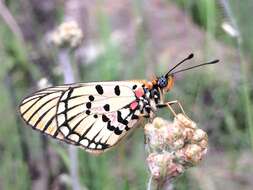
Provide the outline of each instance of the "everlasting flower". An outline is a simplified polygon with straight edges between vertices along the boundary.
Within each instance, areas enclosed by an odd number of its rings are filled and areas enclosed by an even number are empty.
[[[147,158],[147,163],[152,177],[156,182],[158,184],[166,184],[182,173],[188,168],[196,165],[200,163],[207,151],[207,146],[208,138],[206,133],[202,130],[197,127],[196,123],[191,120],[183,114],[179,114],[175,117],[173,122],[169,122],[161,118],[155,118],[152,123],[148,123],[144,128],[145,132],[147,146],[149,154]]]
[[[49,41],[53,43],[55,46],[60,47],[67,47],[74,48],[78,47],[81,43],[83,38],[83,34],[77,23],[74,21],[69,21],[63,23],[54,30],[49,36]]]

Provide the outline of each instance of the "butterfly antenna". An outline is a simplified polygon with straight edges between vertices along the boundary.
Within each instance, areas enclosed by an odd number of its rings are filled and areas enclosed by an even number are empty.
[[[190,55],[181,61],[168,71],[168,73],[164,76],[167,78],[171,71],[172,71],[180,65],[186,61],[191,59],[195,56],[194,55],[192,52]]]
[[[169,73],[169,75],[171,75],[181,72],[185,71],[199,67],[212,64],[215,64],[219,62],[218,58],[217,60],[215,60],[201,64],[186,68],[172,73]]]

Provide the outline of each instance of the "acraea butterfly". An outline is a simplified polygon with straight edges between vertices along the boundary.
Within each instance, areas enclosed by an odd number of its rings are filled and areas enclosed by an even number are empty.
[[[87,151],[93,153],[101,153],[115,145],[130,131],[134,128],[139,120],[144,117],[149,118],[153,118],[158,108],[167,107],[175,114],[171,106],[173,104],[178,104],[183,112],[181,105],[178,101],[164,102],[164,95],[173,88],[174,80],[174,75],[179,72],[205,65],[217,63],[220,60],[216,60],[176,71],[173,70],[187,60],[192,58],[194,54],[190,54],[189,56],[177,64],[164,75],[158,77],[151,81],[139,80],[104,82],[80,83],[68,84],[60,86],[55,86],[40,90],[25,98],[20,105],[20,113],[25,122],[33,128],[62,141],[82,147]]]

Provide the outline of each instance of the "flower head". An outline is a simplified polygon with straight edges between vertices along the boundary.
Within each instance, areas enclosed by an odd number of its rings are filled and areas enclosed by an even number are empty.
[[[164,181],[172,180],[173,179],[184,172],[187,168],[191,167],[200,163],[207,151],[207,146],[208,138],[206,133],[201,129],[197,128],[196,123],[191,120],[186,116],[182,114],[178,114],[174,119],[173,123],[160,118],[155,118],[152,123],[148,123],[144,128],[149,154],[147,158],[147,163],[152,176],[155,180]]]
[[[83,34],[77,23],[74,21],[69,21],[61,24],[52,32],[50,33],[49,37],[49,41],[53,44],[58,47],[67,47],[74,48],[78,47],[81,43],[83,38]]]

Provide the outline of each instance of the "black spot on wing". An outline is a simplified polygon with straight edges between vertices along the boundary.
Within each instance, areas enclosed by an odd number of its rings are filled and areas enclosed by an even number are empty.
[[[127,125],[128,123],[128,121],[127,120],[122,118],[122,115],[120,111],[117,111],[117,118],[118,122],[122,123],[123,125]]]
[[[88,97],[90,101],[94,101],[95,97],[94,99],[94,96],[91,95]]]
[[[89,110],[91,107],[91,102],[87,102],[86,105],[86,106]]]
[[[104,122],[108,122],[109,120],[109,118],[105,115],[103,113],[102,118],[103,123]]]
[[[107,127],[107,129],[114,132],[114,134],[118,135],[122,134],[123,130],[121,130],[117,127],[112,126],[110,122],[108,122]]]
[[[119,135],[124,131],[120,130],[118,127],[114,129],[114,133],[117,135]]]
[[[98,93],[101,95],[104,93],[103,89],[101,85],[96,85],[95,87]]]
[[[114,89],[115,94],[118,96],[120,95],[120,89],[119,85],[116,85]]]
[[[111,125],[111,124],[110,120],[107,124],[107,129],[111,131],[114,131],[115,129],[115,127]]]
[[[105,104],[107,105],[103,105],[105,106],[103,107],[105,111],[110,111],[110,105],[109,104]]]

